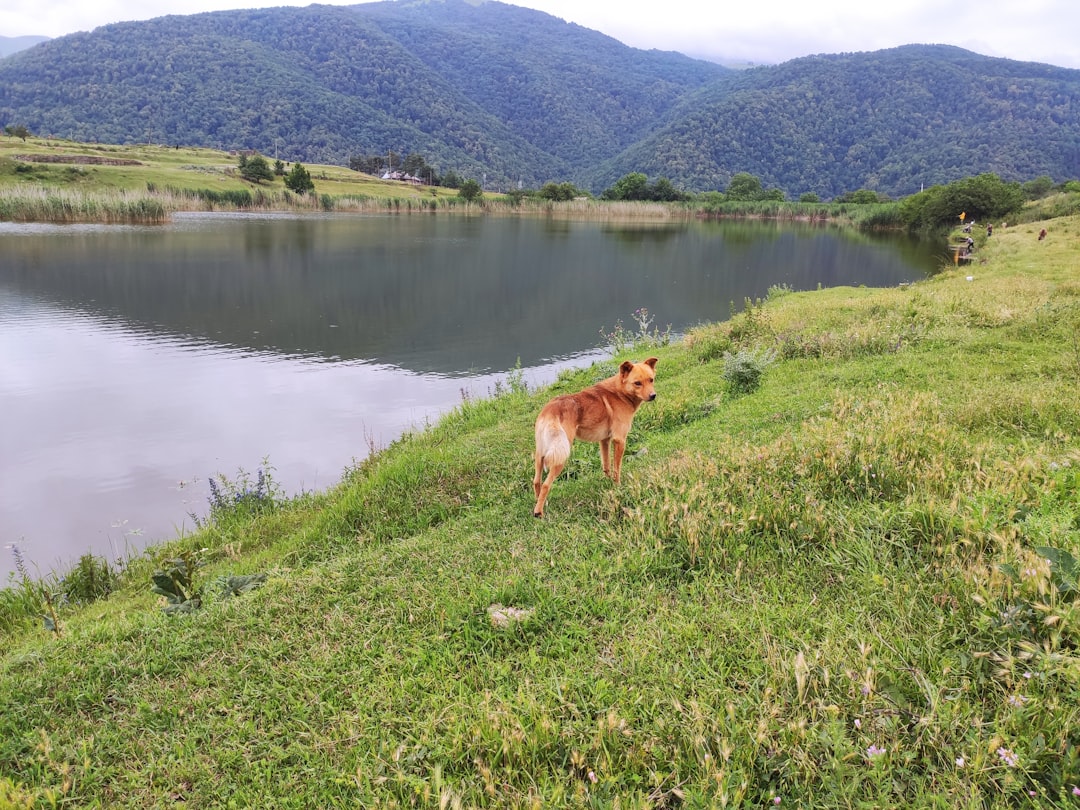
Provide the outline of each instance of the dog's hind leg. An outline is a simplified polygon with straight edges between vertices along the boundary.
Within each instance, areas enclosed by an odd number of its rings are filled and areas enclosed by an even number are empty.
[[[545,418],[543,412],[537,421],[535,432],[536,442],[534,458],[534,493],[537,498],[534,509],[534,517],[542,517],[545,504],[553,482],[563,470],[571,452],[572,439],[566,429],[557,419]],[[546,467],[548,471],[547,478],[542,480],[543,471]]]
[[[563,470],[565,466],[565,462],[559,462],[551,465],[548,471],[548,475],[541,485],[537,486],[537,498],[534,510],[534,517],[543,517],[543,512],[552,484]]]
[[[534,496],[538,498],[540,494],[543,477],[544,461],[542,453],[538,448],[534,455],[535,467],[533,482]]]

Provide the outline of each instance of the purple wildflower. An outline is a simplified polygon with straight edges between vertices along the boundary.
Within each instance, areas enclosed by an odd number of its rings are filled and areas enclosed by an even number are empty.
[[[1013,751],[1002,746],[998,748],[996,752],[1000,760],[1008,767],[1016,767],[1019,762],[1019,758]]]

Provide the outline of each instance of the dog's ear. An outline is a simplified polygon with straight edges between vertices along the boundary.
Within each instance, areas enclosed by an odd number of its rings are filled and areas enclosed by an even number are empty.
[[[644,364],[654,369],[657,362],[658,362],[658,358],[653,357],[644,361]]]
[[[620,367],[620,376],[625,377],[631,373],[633,369],[633,363],[629,361],[624,361]]]

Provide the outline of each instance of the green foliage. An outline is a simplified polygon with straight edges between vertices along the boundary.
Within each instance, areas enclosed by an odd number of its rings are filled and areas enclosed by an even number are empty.
[[[630,201],[645,200],[648,189],[648,179],[645,174],[638,172],[633,172],[623,176],[611,187],[605,190],[601,195],[603,199]]]
[[[1047,546],[1036,546],[1034,550],[1049,566],[1050,580],[1057,592],[1062,598],[1076,600],[1080,595],[1080,560],[1066,550]]]
[[[273,477],[273,469],[269,464],[265,458],[253,478],[243,469],[238,470],[236,477],[231,479],[221,473],[208,479],[210,512],[208,517],[212,523],[220,526],[239,521],[243,523],[258,515],[274,511],[284,499],[281,489]],[[201,522],[196,516],[192,516],[198,526]]]
[[[626,329],[621,320],[617,322],[610,332],[600,329],[601,347],[608,349],[617,356],[633,351],[652,349],[668,345],[671,340],[671,325],[669,324],[663,332],[653,325],[655,318],[645,306],[634,311],[633,316],[636,330]]]
[[[855,191],[846,192],[835,197],[833,202],[842,203],[850,203],[860,205],[866,205],[889,202],[888,196],[869,189],[860,189]]]
[[[60,579],[59,588],[68,601],[86,603],[107,597],[118,586],[120,579],[120,572],[116,570],[103,558],[88,553],[81,556],[73,567]]]
[[[385,158],[380,155],[351,155],[348,159],[347,165],[351,169],[355,171],[373,175],[380,175],[385,162]]]
[[[166,614],[184,614],[193,612],[202,606],[202,590],[195,587],[195,573],[199,566],[197,556],[193,553],[189,552],[179,557],[164,560],[159,568],[152,575],[152,592],[165,598],[166,603],[162,609]]]
[[[442,176],[441,183],[444,187],[452,189],[460,189],[463,180],[453,169],[449,170]]]
[[[458,190],[458,196],[465,201],[470,203],[475,202],[480,200],[483,192],[479,182],[473,179],[469,179],[462,182]]]
[[[543,185],[537,194],[540,198],[553,201],[569,201],[585,194],[572,183],[568,182],[558,183],[550,182]]]
[[[20,125],[13,125],[5,126],[4,131],[7,135],[18,138],[25,142],[29,138],[31,134],[28,128],[24,125],[18,124]]]
[[[296,162],[284,179],[284,185],[290,190],[299,194],[305,194],[314,190],[315,186],[309,172],[300,162]]]
[[[260,183],[265,180],[271,182],[274,178],[274,174],[266,158],[256,153],[250,156],[242,155],[239,159],[238,165],[240,176],[249,182]]]
[[[734,175],[724,193],[726,199],[734,201],[748,201],[760,199],[763,189],[761,179],[747,172],[739,172]]]
[[[723,356],[723,376],[732,394],[747,394],[752,393],[760,388],[765,371],[776,360],[776,353],[772,350],[754,350],[746,348],[741,348],[734,352],[725,352]]]
[[[964,213],[967,221],[997,220],[1017,212],[1023,206],[1024,196],[1019,183],[1005,183],[996,174],[987,173],[931,188],[901,200],[899,210],[900,219],[909,230],[938,230],[958,225],[960,213]]]
[[[1025,197],[1029,200],[1036,200],[1047,196],[1054,188],[1054,180],[1048,175],[1043,175],[1032,180],[1030,180],[1022,184],[1022,189]]]
[[[37,188],[15,189],[7,193],[0,194],[0,221],[69,223],[82,222],[128,224],[158,224],[166,221],[169,212],[160,200],[146,197],[134,198],[126,194],[113,192],[93,193],[86,194],[66,189]]]
[[[664,177],[659,178],[654,184],[649,184],[647,175],[637,172],[633,172],[622,177],[611,187],[605,190],[601,195],[602,199],[617,201],[658,201],[662,202],[683,200],[689,198],[686,194],[675,188],[671,181]]]
[[[222,206],[233,207],[242,209],[254,207],[256,203],[256,196],[250,189],[245,188],[241,189],[195,189],[189,190],[169,189],[172,193],[182,196],[190,196],[208,203],[212,206]]]

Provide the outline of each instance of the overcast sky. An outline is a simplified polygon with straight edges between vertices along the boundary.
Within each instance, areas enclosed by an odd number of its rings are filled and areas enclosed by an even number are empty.
[[[987,55],[1080,68],[1080,2],[1070,0],[903,0],[891,4],[874,0],[727,0],[520,0],[512,4],[533,8],[602,32],[635,47],[680,51],[689,55],[708,58],[772,63],[810,54],[865,51],[915,43],[951,44]],[[0,10],[0,36],[39,35],[54,37],[114,22],[145,19],[171,14],[192,14],[206,11],[288,5],[285,0],[22,0],[3,0]],[[351,5],[354,1],[329,0],[334,5]]]

